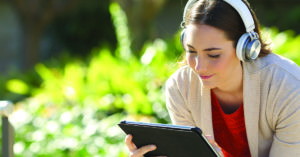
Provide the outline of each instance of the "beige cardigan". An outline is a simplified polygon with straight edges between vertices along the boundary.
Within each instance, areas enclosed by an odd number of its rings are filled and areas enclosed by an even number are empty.
[[[289,60],[274,54],[270,54],[262,58],[257,59],[254,63],[244,63],[243,84],[244,113],[248,142],[252,157],[300,157],[300,69],[296,64]],[[166,84],[166,103],[171,119],[174,124],[182,125],[197,126],[202,129],[205,134],[209,135],[213,135],[210,90],[201,86],[201,81],[196,73],[188,66],[184,66],[176,71],[168,80]]]

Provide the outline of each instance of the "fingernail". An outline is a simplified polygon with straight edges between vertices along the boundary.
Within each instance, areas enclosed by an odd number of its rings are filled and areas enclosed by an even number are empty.
[[[151,145],[151,149],[156,149],[156,146],[155,145]]]

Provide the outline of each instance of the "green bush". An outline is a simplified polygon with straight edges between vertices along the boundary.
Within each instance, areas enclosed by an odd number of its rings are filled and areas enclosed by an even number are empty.
[[[11,117],[12,122],[16,130],[15,135],[16,140],[15,147],[16,156],[108,156],[127,156],[123,143],[124,135],[116,124],[123,119],[139,120],[166,123],[170,122],[165,106],[163,86],[166,80],[176,68],[176,60],[168,57],[167,53],[168,45],[165,41],[159,39],[151,44],[147,44],[144,49],[144,54],[140,59],[132,57],[126,60],[119,57],[113,57],[108,49],[103,48],[99,50],[94,50],[94,55],[87,64],[77,60],[66,62],[64,67],[39,64],[35,68],[37,73],[42,81],[40,87],[30,90],[31,97],[16,104],[17,110]],[[14,84],[19,86],[8,85],[10,91],[21,93],[28,90],[25,81],[14,79],[7,82],[10,84]]]
[[[117,123],[124,118],[134,120],[168,123],[170,122],[165,106],[164,95],[164,84],[166,80],[177,68],[175,56],[180,53],[181,49],[178,41],[173,41],[178,39],[178,33],[174,39],[167,41],[158,39],[145,45],[142,51],[143,56],[139,58],[132,56],[128,47],[129,41],[128,34],[123,34],[126,29],[126,23],[125,19],[120,18],[122,13],[119,7],[113,3],[110,8],[116,28],[119,42],[119,48],[114,52],[106,48],[101,48],[93,50],[91,58],[87,61],[84,61],[67,56],[59,60],[53,60],[50,62],[36,65],[34,74],[30,74],[31,79],[22,79],[27,77],[23,76],[6,81],[6,90],[15,94],[28,96],[30,97],[16,103],[16,110],[10,118],[15,130],[15,144],[14,146],[15,156],[35,156],[39,157],[54,156],[128,156],[127,152],[123,143],[125,135],[117,126]],[[41,84],[32,83],[32,80],[37,80]]]

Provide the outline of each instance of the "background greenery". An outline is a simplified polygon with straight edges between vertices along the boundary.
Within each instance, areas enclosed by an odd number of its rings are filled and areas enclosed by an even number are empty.
[[[165,107],[164,92],[164,84],[166,80],[178,67],[177,63],[180,59],[182,50],[179,41],[179,32],[169,39],[157,39],[152,42],[145,43],[141,52],[141,57],[134,56],[130,47],[130,41],[126,18],[123,12],[116,3],[112,3],[109,9],[115,29],[117,41],[117,48],[112,50],[109,46],[102,46],[93,49],[88,57],[84,59],[65,54],[57,59],[52,59],[36,65],[33,71],[25,73],[15,73],[10,76],[1,78],[2,83],[0,93],[5,97],[16,102],[15,111],[10,118],[15,130],[15,142],[14,149],[16,157],[31,156],[43,157],[58,156],[90,156],[97,157],[128,156],[123,142],[125,135],[117,126],[118,122],[123,119],[164,123],[171,123]],[[290,58],[300,65],[300,36],[290,30],[279,32],[278,28],[263,28],[263,37],[272,39],[274,52]]]

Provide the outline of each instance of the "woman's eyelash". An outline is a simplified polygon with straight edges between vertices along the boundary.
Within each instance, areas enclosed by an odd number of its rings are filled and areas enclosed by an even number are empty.
[[[218,55],[207,55],[211,58],[219,58],[220,57],[219,53]]]
[[[207,55],[211,58],[219,58],[220,56],[220,54],[216,55],[209,55],[209,54]],[[197,51],[189,50],[185,50],[186,53],[193,53],[193,54],[197,53]]]

